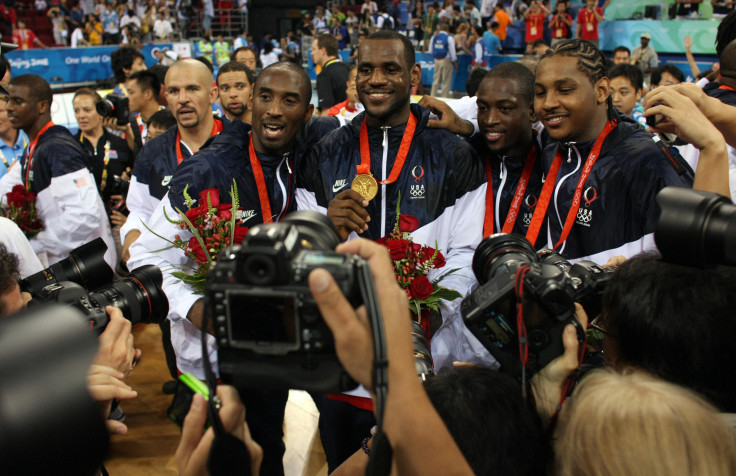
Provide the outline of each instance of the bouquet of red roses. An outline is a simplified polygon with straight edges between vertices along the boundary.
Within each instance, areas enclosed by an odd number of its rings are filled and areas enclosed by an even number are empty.
[[[429,324],[423,320],[423,310],[439,311],[440,300],[452,301],[461,297],[461,293],[444,287],[439,284],[444,278],[456,272],[458,268],[453,269],[446,272],[431,281],[426,277],[431,270],[444,267],[446,263],[443,255],[438,249],[414,243],[410,233],[416,230],[419,226],[419,220],[411,215],[401,213],[397,204],[396,222],[393,231],[387,236],[376,241],[387,247],[394,265],[394,270],[397,281],[409,298],[410,309],[417,321],[427,330]]]
[[[164,209],[164,214],[169,221],[184,230],[188,230],[193,236],[186,241],[179,235],[175,236],[174,241],[169,240],[147,227],[153,233],[172,244],[168,249],[172,247],[183,250],[188,257],[195,263],[197,267],[185,267],[172,273],[172,275],[191,286],[196,294],[204,294],[206,275],[222,249],[234,244],[240,244],[248,232],[248,227],[237,226],[242,223],[243,215],[242,210],[239,206],[239,201],[236,186],[234,180],[230,192],[232,203],[226,204],[220,203],[219,190],[215,188],[203,190],[199,195],[199,206],[193,207],[198,202],[189,196],[186,186],[184,193],[185,203],[188,209],[186,212],[176,209],[180,219],[169,218]]]
[[[6,194],[7,207],[0,212],[1,215],[15,222],[29,240],[34,237],[43,230],[43,225],[38,217],[35,205],[35,194],[27,190],[24,186],[19,184],[14,186],[11,192]]]

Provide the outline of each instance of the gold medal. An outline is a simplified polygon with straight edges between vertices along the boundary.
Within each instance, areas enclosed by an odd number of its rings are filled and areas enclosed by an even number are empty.
[[[367,200],[372,200],[377,195],[378,187],[378,183],[372,175],[368,174],[359,174],[354,179],[351,185],[351,189],[357,192]]]

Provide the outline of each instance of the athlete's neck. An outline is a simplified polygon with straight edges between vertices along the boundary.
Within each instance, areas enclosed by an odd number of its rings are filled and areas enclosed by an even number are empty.
[[[143,109],[139,112],[142,120],[147,123],[152,115],[160,110],[160,104],[156,101],[147,102]]]
[[[231,121],[235,120],[239,120],[244,123],[251,124],[252,118],[252,114],[250,110],[245,110],[242,114],[238,115],[234,115],[226,111],[225,113],[227,118]]]
[[[407,102],[399,111],[387,117],[380,117],[371,115],[366,108],[366,119],[368,127],[394,127],[405,123],[408,121],[411,111],[410,102]]]
[[[40,116],[33,125],[29,127],[29,129],[25,131],[28,136],[29,140],[31,141],[35,140],[39,132],[45,125],[51,121],[50,114],[45,114]]]
[[[193,154],[197,152],[204,143],[211,135],[214,123],[214,117],[210,114],[206,114],[205,119],[196,126],[191,128],[184,128],[179,125],[179,132],[181,136],[181,140],[187,145]]]
[[[733,88],[736,88],[736,78],[721,76],[718,80],[719,84]]]
[[[609,121],[607,107],[604,105],[598,108],[590,122],[591,125],[584,131],[579,135],[581,136],[570,140],[576,142],[586,142],[594,140],[598,138]]]
[[[9,146],[13,147],[18,139],[19,131],[13,127],[9,127],[6,132],[0,134],[0,139]]]

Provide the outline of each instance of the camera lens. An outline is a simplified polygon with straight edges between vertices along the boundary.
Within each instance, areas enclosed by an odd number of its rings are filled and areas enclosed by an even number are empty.
[[[301,247],[316,250],[334,250],[341,241],[340,237],[332,221],[326,216],[314,211],[298,211],[288,215],[279,223],[290,225],[297,225],[299,232],[299,237],[301,241]]]
[[[142,323],[161,323],[166,317],[169,310],[168,300],[161,287],[162,275],[159,267],[148,265],[136,269],[131,272],[128,278],[121,280],[90,294],[90,300],[102,308],[107,305],[119,307],[125,317],[129,319],[133,324]]]
[[[473,259],[473,270],[476,277],[480,284],[484,284],[497,274],[498,270],[504,267],[516,266],[522,263],[532,263],[537,262],[536,252],[533,247],[523,235],[499,233],[490,236],[482,241],[475,252]]]
[[[112,117],[114,113],[114,105],[109,99],[104,99],[96,104],[96,110],[99,115],[103,117]]]
[[[243,264],[243,271],[250,284],[262,286],[272,284],[276,278],[277,273],[273,259],[271,257],[257,254],[251,254],[246,257]]]
[[[63,281],[70,281],[78,284],[87,289],[93,289],[101,284],[110,283],[114,277],[113,271],[104,260],[104,255],[108,248],[100,237],[71,251],[69,257],[54,264],[48,268],[24,279],[20,284],[21,290],[29,293],[33,296],[37,296],[45,286]]]
[[[662,212],[655,229],[655,241],[660,252],[666,260],[680,264],[693,266],[712,265],[736,265],[736,206],[727,198],[716,194],[675,187],[666,187],[659,192],[656,199],[661,208]]]

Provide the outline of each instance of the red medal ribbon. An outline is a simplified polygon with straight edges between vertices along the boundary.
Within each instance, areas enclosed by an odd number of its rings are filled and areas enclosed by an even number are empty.
[[[273,223],[273,216],[271,211],[270,202],[261,163],[257,156],[255,151],[251,132],[250,136],[249,147],[249,156],[250,162],[256,182],[263,219],[263,223]],[[287,199],[286,206],[284,210],[288,209],[290,201],[290,195],[293,173],[287,162],[287,166],[289,171],[289,188],[287,191]]]
[[[181,164],[184,159],[181,148],[181,138],[180,131],[177,131],[176,144],[177,165]],[[213,127],[210,136],[211,137],[218,134],[222,131],[223,126],[221,121],[215,118],[213,122]]]
[[[397,156],[393,167],[388,178],[377,183],[384,185],[395,182],[400,174],[409,151],[416,126],[417,120],[414,115],[410,113],[409,119],[404,133],[401,142]],[[361,164],[356,166],[358,175],[371,175],[370,164],[371,160],[370,153],[367,126],[367,118],[364,118],[361,128],[360,135],[360,146]]]
[[[531,149],[528,154],[521,178],[517,184],[513,199],[501,231],[504,233],[511,233],[514,225],[518,216],[518,211],[520,207],[537,157],[536,144],[533,144]],[[490,154],[487,154],[485,162],[485,169],[487,177],[488,185],[486,193],[486,206],[483,235],[484,239],[494,233],[494,213],[493,209],[494,203],[494,199],[492,177],[492,172],[490,162]]]
[[[718,89],[727,90],[736,91],[736,89],[730,86],[724,85],[720,85]]]
[[[580,201],[585,183],[600,153],[604,140],[616,126],[616,121],[609,121],[595,142],[593,147],[587,158],[576,187],[571,207],[567,215],[561,235],[554,247],[556,249],[565,242],[570,232],[580,206]],[[561,167],[563,159],[559,146],[556,155],[548,174],[529,228],[526,237],[531,243],[535,244],[546,214],[556,182],[556,178]]]
[[[26,162],[26,166],[25,183],[26,189],[30,191],[30,172],[32,168],[32,160],[35,150],[37,143],[40,138],[50,127],[54,126],[53,121],[49,121],[37,134],[35,138],[30,142],[28,149],[28,157]]]

